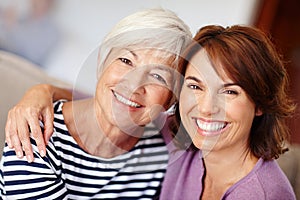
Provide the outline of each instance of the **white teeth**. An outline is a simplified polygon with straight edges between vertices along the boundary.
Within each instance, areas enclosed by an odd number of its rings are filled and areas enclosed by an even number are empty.
[[[204,131],[211,132],[217,131],[220,130],[226,126],[226,123],[216,122],[211,123],[203,122],[199,120],[196,120],[197,126]]]
[[[120,95],[115,92],[113,92],[114,95],[117,99],[119,101],[122,103],[132,107],[139,108],[137,107],[141,107],[141,105],[131,101],[128,99],[127,99]]]

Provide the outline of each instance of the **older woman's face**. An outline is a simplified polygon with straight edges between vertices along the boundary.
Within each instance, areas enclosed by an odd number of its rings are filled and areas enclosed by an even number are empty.
[[[113,56],[110,62],[103,71],[97,85],[96,96],[97,108],[100,108],[101,117],[109,123],[114,124],[120,127],[132,126],[136,125],[141,126],[148,124],[162,111],[166,110],[170,99],[172,95],[173,75],[173,68],[170,67],[170,59],[168,60],[164,57],[160,57],[161,54],[154,50],[132,50],[126,49],[113,54],[118,56]]]
[[[224,72],[221,79],[214,70],[206,54],[205,50],[201,50],[192,58],[190,63],[187,67],[184,84],[180,96],[180,112],[183,124],[196,147],[207,152],[214,151],[234,151],[238,153],[248,148],[248,140],[253,120],[256,115],[261,115],[261,111],[256,111],[254,103],[250,100],[243,89],[239,85],[228,78]]]

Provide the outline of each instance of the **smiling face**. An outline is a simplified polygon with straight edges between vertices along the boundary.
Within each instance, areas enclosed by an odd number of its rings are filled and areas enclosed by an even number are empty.
[[[173,74],[174,69],[170,67],[172,59],[166,59],[164,53],[160,58],[158,50],[152,50],[148,49],[144,50],[134,50],[126,49],[124,50],[115,50],[116,52],[111,53],[108,64],[101,75],[97,84],[96,97],[96,108],[98,109],[101,123],[108,123],[118,127],[121,129],[126,129],[138,126],[143,126],[151,122],[161,111],[165,111],[168,107],[172,96]]]
[[[180,96],[180,113],[183,124],[192,139],[193,142],[196,147],[206,152],[213,151],[231,150],[244,151],[248,148],[248,140],[253,120],[256,115],[261,115],[261,112],[256,110],[255,105],[248,97],[244,90],[239,85],[228,78],[225,73],[222,73],[222,78],[216,73],[204,50],[200,50],[193,57],[187,67],[184,82]]]

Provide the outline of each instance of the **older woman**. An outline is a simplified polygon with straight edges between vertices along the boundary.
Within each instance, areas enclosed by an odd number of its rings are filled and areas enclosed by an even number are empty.
[[[190,199],[274,199],[296,199],[288,180],[279,167],[275,160],[281,154],[285,152],[285,143],[288,138],[288,131],[285,121],[290,115],[294,109],[294,105],[289,99],[286,92],[287,88],[287,73],[279,56],[268,38],[260,31],[254,28],[242,26],[235,26],[224,28],[220,26],[205,26],[194,36],[195,42],[188,50],[186,58],[183,64],[184,80],[180,96],[179,107],[177,114],[177,122],[173,128],[176,134],[178,126],[180,130],[176,135],[180,145],[189,144],[192,140],[193,146],[179,159],[172,159],[174,163],[167,171],[161,197],[167,197],[171,199],[180,199],[191,192]],[[181,122],[184,127],[179,126]]]
[[[188,27],[172,12],[160,9],[152,9],[138,12],[125,18],[119,22],[107,36],[100,47],[98,59],[98,81],[94,97],[76,101],[70,101],[60,100],[54,103],[54,132],[50,139],[45,152],[39,154],[37,146],[34,140],[31,141],[34,159],[33,163],[28,163],[25,158],[19,160],[14,151],[6,145],[1,163],[1,197],[16,199],[24,198],[31,199],[89,199],[93,198],[102,199],[128,198],[133,199],[152,199],[157,195],[162,183],[168,162],[168,152],[161,134],[157,134],[161,130],[146,131],[146,126],[158,117],[161,112],[165,111],[175,102],[176,96],[177,65],[182,49],[190,43],[191,35]]]

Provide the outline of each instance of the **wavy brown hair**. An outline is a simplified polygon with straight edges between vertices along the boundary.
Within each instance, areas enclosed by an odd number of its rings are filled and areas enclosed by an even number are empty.
[[[194,43],[186,50],[186,55],[180,64],[184,73],[188,62],[200,49],[204,48],[208,56],[218,75],[223,69],[229,78],[236,82],[241,86],[248,96],[263,113],[263,116],[255,116],[252,126],[249,139],[249,150],[256,156],[267,160],[277,158],[287,150],[285,144],[289,139],[289,131],[286,123],[286,119],[292,116],[295,106],[288,96],[288,75],[281,57],[278,53],[269,37],[258,29],[251,27],[237,25],[225,28],[221,26],[209,25],[200,29],[194,38]],[[184,128],[180,125],[180,116],[177,108],[176,113],[176,120],[172,123],[171,128],[176,135],[178,142],[182,147],[186,144],[190,144],[190,140],[185,132]]]

